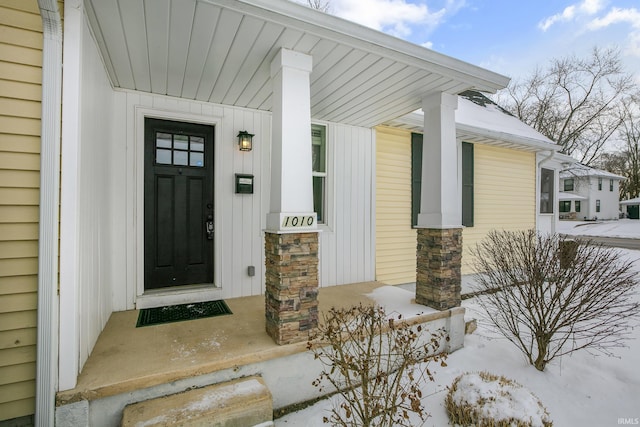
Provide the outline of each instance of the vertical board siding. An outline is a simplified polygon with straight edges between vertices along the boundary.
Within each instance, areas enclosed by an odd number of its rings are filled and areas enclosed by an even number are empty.
[[[215,135],[214,188],[215,229],[217,234],[215,250],[215,284],[222,289],[224,299],[264,293],[264,231],[269,207],[271,114],[263,112],[128,91],[116,91],[115,129],[126,129],[125,150],[119,149],[114,153],[109,175],[113,177],[131,176],[126,168],[138,167],[125,160],[126,152],[134,152],[137,145],[135,129],[135,109],[139,107],[161,111],[170,115],[193,114],[217,122]],[[329,223],[320,234],[320,285],[325,286],[374,280],[373,217],[373,131],[369,129],[327,123],[329,172],[327,184],[327,207],[331,211]],[[135,258],[126,256],[127,249],[136,245],[135,227],[122,224],[113,238],[113,275],[121,280],[114,280],[114,311],[134,308],[137,289]],[[111,204],[117,211],[112,214],[114,218],[126,218],[135,215],[126,207],[136,205],[135,178],[125,182],[126,189],[113,194]],[[254,194],[235,194],[235,173],[254,175]],[[240,152],[237,147],[237,134],[241,129],[255,134],[252,152]],[[247,276],[248,266],[255,266],[255,277]]]
[[[416,274],[416,231],[411,226],[411,135],[409,131],[378,126],[377,130],[376,157],[376,280],[390,284],[397,284],[415,282]]]
[[[536,228],[536,170],[535,153],[526,152],[484,145],[474,144],[474,198],[475,202],[474,227],[463,228],[463,245],[462,274],[472,273],[473,259],[469,251],[492,230],[522,230]]]
[[[132,207],[136,205],[141,189],[136,189],[136,181],[131,169],[143,167],[134,160],[127,160],[127,153],[135,152],[137,144],[144,143],[137,140],[135,110],[139,107],[162,112],[167,120],[181,120],[180,115],[193,115],[217,122],[214,139],[214,216],[215,220],[214,275],[215,284],[222,289],[224,298],[262,294],[264,290],[264,231],[268,206],[270,175],[270,149],[271,119],[269,113],[129,91],[116,91],[115,128],[124,129],[123,147],[116,152],[117,160],[110,165],[111,176],[129,176],[118,192],[114,192],[112,204],[117,211],[115,215],[124,224],[121,231],[113,240],[114,255],[113,272],[120,278],[114,286],[114,311],[134,308],[138,288],[135,257],[126,257],[127,250],[132,252],[138,243],[136,228],[143,224],[134,224]],[[250,195],[244,194],[235,194],[235,173],[254,175],[254,193]],[[241,129],[255,134],[252,152],[240,152],[237,147],[237,134]],[[252,277],[247,274],[248,266],[254,266],[256,274]],[[143,258],[136,262],[144,263]]]
[[[113,208],[108,191],[112,177],[110,173],[111,155],[110,146],[113,140],[113,128],[110,124],[113,116],[113,92],[88,26],[85,21],[82,37],[82,70],[80,86],[81,95],[80,102],[81,115],[79,127],[78,204],[78,254],[79,364],[81,369],[112,312],[114,279],[110,266],[113,253],[110,243],[110,236],[112,232],[111,212]]]
[[[369,129],[335,124],[328,124],[327,140],[328,144],[327,201],[327,209],[331,212],[327,217],[327,225],[322,227],[319,237],[320,251],[319,257],[320,287],[330,286],[374,280],[373,236],[375,224],[372,191],[374,180],[373,149],[373,131]]]
[[[41,65],[43,40],[41,18],[36,0],[22,1],[0,0],[0,421],[33,414],[35,405],[35,343],[37,319],[38,228],[39,202]]]

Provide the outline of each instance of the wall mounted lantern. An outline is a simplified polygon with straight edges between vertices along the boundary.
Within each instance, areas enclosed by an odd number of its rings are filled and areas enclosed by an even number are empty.
[[[238,138],[238,142],[239,150],[242,151],[251,151],[252,149],[252,139],[254,135],[255,134],[251,134],[246,131],[240,131],[237,136]]]

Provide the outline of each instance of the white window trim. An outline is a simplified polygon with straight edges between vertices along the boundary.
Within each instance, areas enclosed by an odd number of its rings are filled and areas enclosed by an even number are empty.
[[[329,232],[333,232],[335,216],[335,176],[334,172],[335,168],[334,143],[334,134],[333,127],[327,122],[312,120],[311,125],[325,126],[326,169],[324,173],[325,179],[325,218],[324,223],[318,223],[317,228],[322,231]],[[311,172],[313,176],[321,176],[322,173]]]

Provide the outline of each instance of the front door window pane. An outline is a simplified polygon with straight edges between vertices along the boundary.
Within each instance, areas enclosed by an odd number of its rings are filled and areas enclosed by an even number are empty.
[[[162,164],[178,166],[204,167],[204,147],[204,137],[200,136],[184,134],[174,134],[166,132],[156,132],[156,156],[155,160],[156,164]]]
[[[196,153],[192,152],[190,155],[190,166],[202,167],[204,162],[204,153]]]
[[[170,164],[172,163],[171,158],[172,150],[158,149],[156,151],[156,163],[159,164]]]
[[[172,148],[172,136],[171,134],[163,133],[159,133],[157,134],[156,143],[156,147],[163,148]]]

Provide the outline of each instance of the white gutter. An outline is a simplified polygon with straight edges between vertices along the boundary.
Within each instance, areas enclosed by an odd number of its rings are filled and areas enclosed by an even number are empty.
[[[540,150],[553,150],[554,143],[550,140],[545,141],[525,136],[487,129],[465,124],[457,124],[455,129],[489,139],[508,142],[533,148]]]
[[[555,153],[554,148],[561,148],[547,138],[544,140],[516,134],[492,130],[471,125],[456,123],[456,131],[465,133],[477,137],[510,143],[515,145],[532,149],[536,151],[544,151],[553,150],[552,153]],[[397,125],[401,126],[406,125],[413,128],[418,132],[422,132],[423,124],[423,113],[419,112],[414,112],[388,122],[387,123],[392,126]]]
[[[554,150],[550,150],[549,152],[550,154],[539,161],[537,163],[538,168],[540,168],[541,165],[551,160],[554,156],[556,152]]]
[[[61,19],[56,0],[38,0],[43,30],[41,145],[39,227],[37,336],[37,360],[35,426],[54,426],[55,404],[55,396],[57,384],[58,349],[58,229],[60,158],[62,62],[62,32]]]

